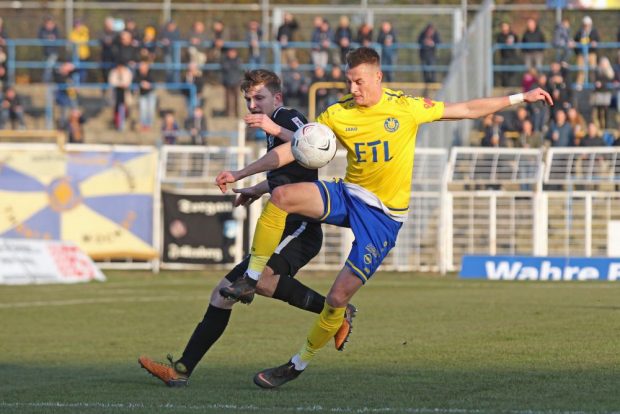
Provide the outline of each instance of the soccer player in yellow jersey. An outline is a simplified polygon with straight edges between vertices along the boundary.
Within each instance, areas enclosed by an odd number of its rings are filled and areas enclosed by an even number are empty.
[[[395,243],[398,232],[407,217],[417,129],[420,124],[435,121],[480,118],[516,103],[542,101],[553,105],[550,95],[540,88],[522,94],[500,97],[476,99],[459,103],[444,103],[421,98],[413,98],[402,93],[383,88],[379,56],[372,48],[362,47],[348,52],[346,77],[350,94],[331,106],[318,117],[318,121],[330,127],[347,151],[347,168],[344,180],[307,182],[280,186],[272,192],[271,203],[290,214],[295,213],[327,223],[351,228],[355,237],[350,254],[328,293],[323,311],[311,328],[301,350],[285,364],[259,372],[254,378],[254,383],[263,388],[274,388],[298,377],[319,349],[323,347],[341,326],[346,307],[353,296],[371,277]],[[288,143],[272,150],[236,179],[286,164],[294,159]]]

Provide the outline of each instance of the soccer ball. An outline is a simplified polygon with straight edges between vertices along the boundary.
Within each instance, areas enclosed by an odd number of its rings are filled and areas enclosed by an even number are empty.
[[[313,122],[304,125],[295,132],[292,141],[292,152],[295,159],[299,164],[306,168],[313,169],[317,169],[324,166],[334,158],[337,149],[336,138],[332,130],[323,124]]]

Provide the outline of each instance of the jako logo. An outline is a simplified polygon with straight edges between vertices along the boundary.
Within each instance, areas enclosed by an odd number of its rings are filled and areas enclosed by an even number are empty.
[[[524,266],[522,262],[516,261],[511,262],[507,261],[485,261],[486,278],[490,280],[528,280],[551,281],[569,281],[573,280],[577,281],[600,280],[616,281],[620,279],[620,262],[610,262],[607,271],[607,275],[602,275],[597,267],[587,266],[552,266],[550,261],[544,259],[539,266]]]

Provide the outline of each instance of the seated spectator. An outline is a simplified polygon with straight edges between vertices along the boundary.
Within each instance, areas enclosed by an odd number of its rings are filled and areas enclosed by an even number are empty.
[[[81,110],[77,108],[72,108],[67,119],[62,127],[62,131],[63,129],[67,135],[67,139],[69,143],[85,143],[84,130],[83,126],[86,120]]]
[[[500,115],[494,114],[490,114],[484,118],[483,122],[484,132],[484,136],[481,142],[481,147],[506,147],[507,145],[503,124],[504,118]]]
[[[340,66],[333,65],[328,76],[328,82],[341,82],[345,83],[346,79],[342,70]],[[329,103],[335,103],[341,99],[347,92],[346,87],[341,89],[335,88],[333,87],[329,89],[328,100]]]
[[[179,132],[179,127],[172,112],[165,112],[162,125],[162,140],[165,145],[172,145],[176,144]]]
[[[10,121],[12,129],[18,129],[22,130],[25,129],[24,114],[24,109],[20,98],[13,87],[8,87],[5,91],[1,106],[2,113],[1,116],[0,127],[3,129],[7,121]]]
[[[581,140],[586,132],[586,122],[584,118],[574,107],[570,107],[567,111],[567,121],[570,125],[573,131],[574,138],[574,142],[575,146],[579,145]]]
[[[529,91],[529,90],[533,89],[534,85],[536,85],[538,77],[538,72],[536,68],[530,68],[527,72],[523,74],[522,81],[521,86],[522,84],[522,91],[525,92]]]
[[[184,125],[185,129],[189,132],[191,139],[193,145],[206,145],[207,122],[202,107],[196,106],[186,120]]]
[[[523,121],[522,130],[517,141],[515,143],[517,147],[524,148],[532,148],[534,149],[541,148],[543,144],[543,138],[541,132],[534,131],[532,122],[527,119]]]
[[[511,112],[512,116],[507,118],[505,124],[505,129],[508,131],[523,132],[523,126],[524,122],[529,121],[530,116],[525,106],[520,106],[513,112]]]
[[[538,25],[537,21],[532,18],[528,18],[526,25],[526,30],[522,37],[522,43],[526,45],[529,43],[545,43],[545,37]],[[543,49],[538,47],[533,48],[523,48],[522,51],[525,63],[528,69],[534,68],[539,69],[543,66]]]
[[[602,138],[599,130],[594,122],[590,122],[588,125],[587,132],[581,141],[579,146],[586,147],[599,147],[605,146],[605,142]]]
[[[119,131],[123,131],[125,127],[125,121],[129,118],[130,96],[130,88],[133,80],[133,76],[132,72],[124,62],[117,62],[116,67],[110,71],[108,82],[113,91],[114,101],[114,126]]]
[[[555,119],[552,121],[546,137],[552,147],[568,147],[574,145],[574,135],[571,126],[567,122],[565,110],[557,110],[555,114]]]
[[[601,129],[606,129],[608,124],[607,120],[609,107],[611,106],[612,96],[612,92],[608,85],[614,80],[614,72],[609,59],[605,56],[600,58],[599,63],[595,71],[595,80],[594,85],[595,89],[591,96],[591,100],[590,103],[596,113],[596,118]]]
[[[554,61],[550,66],[550,72],[548,76],[547,88],[546,89],[552,96],[554,103],[553,108],[556,109],[558,108],[566,110],[570,107],[571,95],[570,82],[567,81],[564,71],[560,63]]]

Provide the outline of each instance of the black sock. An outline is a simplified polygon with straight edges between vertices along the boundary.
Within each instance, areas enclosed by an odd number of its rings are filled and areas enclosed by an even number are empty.
[[[310,311],[319,314],[323,309],[325,301],[325,297],[293,278],[288,276],[280,276],[279,280],[273,295],[273,298],[281,300],[301,309]]]
[[[228,323],[231,313],[231,309],[224,309],[218,308],[210,304],[202,320],[195,329],[186,346],[182,356],[179,362],[183,363],[188,370],[188,374],[191,374],[193,370],[213,344],[221,337]]]

